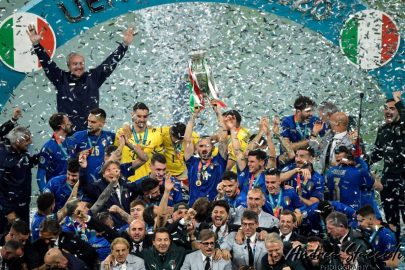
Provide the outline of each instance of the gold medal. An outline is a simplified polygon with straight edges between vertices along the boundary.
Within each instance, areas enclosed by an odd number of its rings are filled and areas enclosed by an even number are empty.
[[[202,182],[199,180],[196,181],[196,186],[198,186],[198,187],[202,185]]]

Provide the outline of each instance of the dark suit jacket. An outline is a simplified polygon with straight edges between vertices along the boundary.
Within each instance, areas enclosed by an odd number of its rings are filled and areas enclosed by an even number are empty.
[[[58,238],[58,248],[65,250],[74,255],[86,263],[89,268],[93,269],[98,262],[99,261],[97,251],[91,245],[84,241],[79,238],[72,233],[66,232],[61,232]],[[34,260],[34,268],[42,266],[44,263],[44,257],[49,248],[49,245],[45,243],[43,239],[38,239],[33,243],[32,256]]]

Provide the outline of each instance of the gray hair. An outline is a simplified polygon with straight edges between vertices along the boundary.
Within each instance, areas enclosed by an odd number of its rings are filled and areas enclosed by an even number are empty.
[[[273,232],[273,233],[268,234],[265,239],[265,244],[270,243],[281,243],[279,244],[283,245],[283,242],[281,238],[278,233]]]
[[[340,212],[336,211],[334,211],[326,217],[326,222],[330,222],[331,224],[332,225],[336,227],[341,227],[348,228],[348,219],[346,215]]]
[[[323,112],[326,115],[330,115],[339,111],[338,107],[333,103],[332,102],[324,101],[318,106],[318,110]]]
[[[69,67],[69,65],[70,59],[75,56],[80,56],[84,58],[85,57],[81,54],[77,52],[72,52],[68,54],[66,58],[66,62]]]
[[[10,143],[13,144],[19,143],[21,141],[26,141],[31,138],[31,132],[27,129],[29,128],[18,126],[20,127],[16,127],[13,129],[7,134],[6,138],[9,139]]]

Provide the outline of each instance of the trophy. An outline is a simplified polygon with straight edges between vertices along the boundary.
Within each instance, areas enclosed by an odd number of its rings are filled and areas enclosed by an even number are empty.
[[[189,87],[190,95],[190,107],[193,112],[195,107],[205,108],[205,99],[209,100],[207,101],[215,100],[220,107],[226,107],[226,104],[218,98],[218,90],[216,85],[213,79],[212,74],[211,68],[206,63],[204,57],[206,52],[202,50],[194,51],[189,54],[190,58],[189,66],[188,71]]]

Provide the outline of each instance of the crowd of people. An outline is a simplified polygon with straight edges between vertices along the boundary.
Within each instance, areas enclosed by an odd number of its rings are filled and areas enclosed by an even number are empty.
[[[12,119],[0,126],[0,260],[2,269],[145,269],[149,270],[292,269],[395,269],[400,262],[400,218],[405,219],[405,123],[405,109],[400,92],[393,92],[393,98],[387,100],[384,110],[385,124],[379,128],[373,150],[368,154],[362,146],[360,134],[351,127],[350,117],[331,102],[323,102],[318,107],[310,97],[298,96],[294,103],[294,114],[278,119],[260,118],[256,134],[242,126],[242,117],[237,110],[222,110],[214,99],[209,103],[216,115],[219,128],[208,135],[198,134],[193,130],[201,108],[195,107],[188,122],[159,127],[148,125],[149,107],[141,102],[136,102],[131,112],[132,124],[125,123],[115,132],[103,130],[108,118],[105,111],[98,107],[100,86],[114,70],[132,42],[135,32],[131,27],[124,33],[123,42],[102,64],[90,71],[85,71],[85,57],[75,52],[67,57],[68,72],[58,68],[41,46],[42,35],[31,26],[27,31],[46,74],[57,90],[57,112],[48,118],[52,134],[39,153],[27,153],[33,138],[28,128],[18,125],[22,112],[20,108],[14,109]],[[30,205],[33,177],[31,171],[34,166],[38,167],[36,179],[39,190],[34,217],[30,217]],[[370,166],[382,160],[384,166],[381,177],[371,173]],[[381,205],[376,199],[376,191],[381,194]]]

